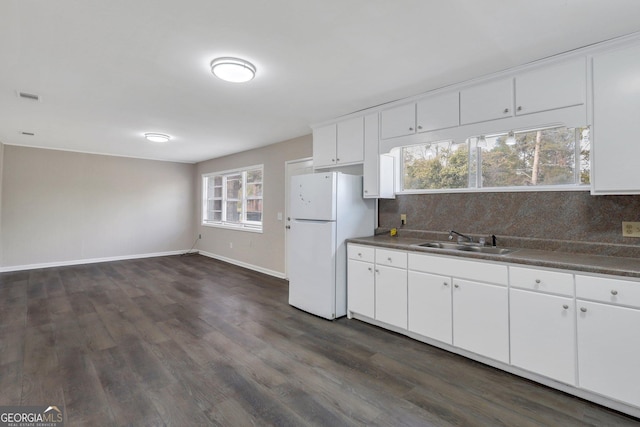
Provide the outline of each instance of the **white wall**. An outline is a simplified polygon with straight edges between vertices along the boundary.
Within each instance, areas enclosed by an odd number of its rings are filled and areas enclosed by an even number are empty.
[[[142,256],[148,254],[164,253],[190,249],[195,237],[194,210],[195,165],[58,151],[14,146],[4,146],[3,166],[0,217],[2,257],[0,266],[5,269],[70,263],[101,259]]]
[[[206,254],[276,276],[283,277],[285,268],[285,229],[286,221],[277,219],[278,212],[285,213],[285,161],[312,157],[312,139],[311,134],[301,137],[257,149],[207,161],[197,164],[196,177],[197,181],[196,192],[197,203],[195,220],[202,237],[197,246],[200,251]],[[263,233],[257,233],[204,226],[201,225],[202,174],[252,166],[259,164],[264,164],[263,215]]]

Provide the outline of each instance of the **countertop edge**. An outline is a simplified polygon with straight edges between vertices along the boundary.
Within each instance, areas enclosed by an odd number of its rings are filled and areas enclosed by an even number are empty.
[[[577,271],[586,273],[612,275],[633,278],[640,278],[640,259],[630,258],[584,254],[521,248],[511,248],[515,251],[505,255],[485,254],[458,250],[422,247],[415,245],[425,242],[425,239],[405,237],[391,237],[387,235],[378,235],[376,236],[346,239],[346,242],[428,254],[452,256],[463,258],[533,266]]]

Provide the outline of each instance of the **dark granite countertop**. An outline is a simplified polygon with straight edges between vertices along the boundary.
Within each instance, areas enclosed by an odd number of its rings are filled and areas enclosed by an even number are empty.
[[[592,273],[616,275],[629,277],[640,278],[640,259],[636,258],[599,255],[535,249],[509,247],[515,251],[502,255],[470,252],[451,249],[444,249],[414,246],[418,244],[436,240],[431,239],[398,235],[393,237],[387,234],[368,237],[347,239],[348,242],[394,249],[434,254],[457,256],[472,259],[481,259],[509,263],[571,270]]]

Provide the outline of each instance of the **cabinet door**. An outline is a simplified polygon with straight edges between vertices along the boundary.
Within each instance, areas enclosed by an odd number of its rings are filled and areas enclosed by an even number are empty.
[[[463,89],[460,93],[460,120],[461,124],[475,123],[509,117],[513,115],[513,78],[504,78],[502,79],[493,81]]]
[[[416,108],[416,114],[417,118],[416,123],[418,132],[423,132],[459,126],[459,93],[456,91],[432,96],[419,101]]]
[[[640,116],[640,96],[638,96],[638,77],[640,73],[640,44],[593,56],[593,121],[592,144],[592,192],[596,194],[640,194],[640,176],[638,172],[638,160],[640,156],[640,144],[638,140],[637,123]]]
[[[337,123],[336,163],[342,164],[347,163],[354,163],[363,162],[364,156],[364,121],[363,117],[357,117]]]
[[[453,345],[505,363],[509,363],[508,306],[508,292],[506,287],[478,283],[453,278]]]
[[[452,320],[451,281],[449,277],[417,272],[409,270],[408,275],[408,330],[452,345]]]
[[[577,324],[578,336],[578,376],[579,386],[592,391],[640,407],[640,342],[638,338],[640,321],[640,310],[577,300],[578,314]]]
[[[529,71],[516,76],[515,81],[516,115],[526,114],[584,104],[586,96],[586,60],[583,56],[575,59]]]
[[[337,128],[336,124],[332,124],[313,129],[313,158],[314,168],[329,166],[334,166],[336,159]]]
[[[363,197],[368,198],[373,198],[378,197],[379,193],[379,127],[378,112],[364,117],[364,152],[363,175]]]
[[[376,291],[375,296],[375,319],[404,329],[407,329],[407,270],[399,268],[389,267],[376,265],[375,269],[376,273],[375,284]]]
[[[358,313],[371,318],[375,316],[375,305],[374,264],[350,259],[348,262],[347,287],[348,291],[348,312]]]
[[[576,385],[575,344],[575,306],[572,298],[563,297],[534,292],[511,289],[510,294],[510,334],[511,364],[519,367],[557,380],[572,385]]]
[[[416,113],[416,103],[412,103],[395,107],[382,111],[380,115],[381,119],[381,138],[386,139],[400,136],[409,135],[415,133]]]

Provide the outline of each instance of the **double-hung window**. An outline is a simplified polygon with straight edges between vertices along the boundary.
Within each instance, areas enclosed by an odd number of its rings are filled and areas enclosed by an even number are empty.
[[[251,231],[261,231],[263,214],[263,164],[243,169],[207,174],[203,175],[203,197],[202,224],[240,229]]]

